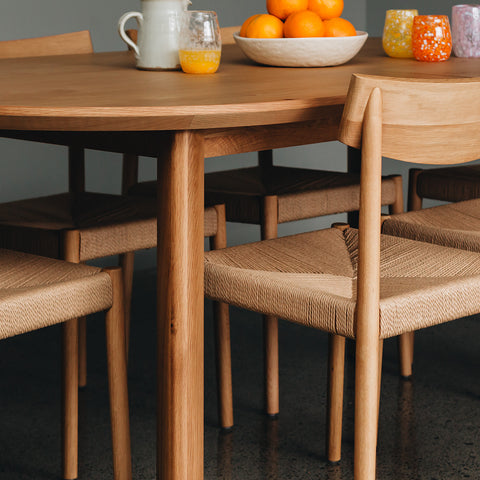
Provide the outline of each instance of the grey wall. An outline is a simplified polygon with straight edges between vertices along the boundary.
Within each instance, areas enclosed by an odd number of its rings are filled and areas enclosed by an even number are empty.
[[[0,40],[32,37],[86,29],[91,30],[95,51],[121,50],[125,48],[116,31],[117,19],[126,11],[140,9],[140,2],[132,0],[41,0],[17,0],[2,2],[0,21]],[[33,196],[61,192],[67,187],[66,148],[10,140],[0,139],[0,169],[2,173],[0,183],[0,201],[8,201]],[[344,169],[346,165],[346,150],[342,145],[331,143],[275,151],[274,159],[277,164],[293,164],[306,167],[318,167],[320,157],[322,166],[331,169]],[[119,155],[97,152],[87,152],[87,187],[91,190],[117,193],[120,188],[120,159]],[[237,25],[250,15],[266,11],[264,1],[252,0],[194,0],[191,9],[216,10],[221,26]],[[367,0],[347,0],[343,16],[353,22],[358,29],[366,30],[367,21]],[[255,164],[256,154],[249,154],[206,160],[206,171],[230,168],[236,166]],[[259,235],[258,227],[229,225],[229,239],[232,244],[257,239]],[[308,221],[281,226],[280,234],[329,225],[336,218]],[[155,177],[154,160],[142,159],[140,175],[144,178]],[[148,265],[152,257],[140,255],[140,266]]]

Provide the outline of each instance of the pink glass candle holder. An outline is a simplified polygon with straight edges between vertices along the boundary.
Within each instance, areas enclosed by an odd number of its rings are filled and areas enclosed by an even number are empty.
[[[448,16],[444,15],[419,15],[414,18],[412,32],[412,47],[414,56],[418,61],[433,62],[438,62],[447,60],[450,56],[452,49],[452,42],[450,26]]]
[[[454,54],[458,57],[480,57],[480,5],[456,5],[452,7],[452,32],[453,48]]]
[[[387,10],[386,13],[382,42],[385,53],[391,57],[398,58],[406,58],[413,57],[412,42],[412,29],[414,17],[418,15],[418,10],[410,9],[412,10]]]

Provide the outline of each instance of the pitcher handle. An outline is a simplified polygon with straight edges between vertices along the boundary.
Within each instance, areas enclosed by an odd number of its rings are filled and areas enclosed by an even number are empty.
[[[142,13],[131,11],[133,12],[128,12],[122,15],[119,20],[118,25],[118,32],[123,41],[129,46],[133,49],[136,58],[138,59],[140,55],[140,52],[137,44],[133,40],[128,37],[125,31],[125,25],[127,21],[131,18],[136,18],[140,30],[143,22],[143,17]]]

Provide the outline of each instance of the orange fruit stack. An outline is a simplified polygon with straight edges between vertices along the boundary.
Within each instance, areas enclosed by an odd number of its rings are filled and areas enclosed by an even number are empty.
[[[355,27],[347,20],[340,17],[344,7],[344,0],[266,0],[267,14],[256,14],[245,20],[240,31],[240,36],[252,38],[276,38],[323,37],[356,36]]]

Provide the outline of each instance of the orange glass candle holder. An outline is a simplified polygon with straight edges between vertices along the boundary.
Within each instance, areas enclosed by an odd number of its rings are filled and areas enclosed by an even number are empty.
[[[383,47],[386,54],[391,57],[398,58],[406,58],[413,57],[412,42],[412,29],[414,17],[418,15],[418,11],[414,9],[408,10],[387,10],[385,20],[382,41]]]
[[[414,56],[418,61],[433,62],[439,62],[447,60],[450,56],[452,49],[452,40],[450,26],[448,16],[444,15],[420,15],[414,17],[412,32],[412,47]]]

